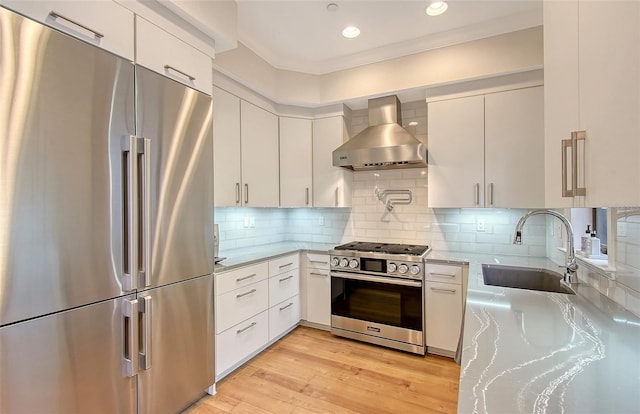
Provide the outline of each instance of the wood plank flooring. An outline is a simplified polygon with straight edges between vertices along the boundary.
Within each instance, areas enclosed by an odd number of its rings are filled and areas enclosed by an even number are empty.
[[[188,414],[248,413],[255,414],[271,413],[275,414],[332,413],[379,413],[383,414],[440,413],[456,413],[460,368],[452,359],[431,355],[423,357],[333,336],[328,332],[306,327],[299,327],[217,384],[217,395],[204,397],[183,413]]]

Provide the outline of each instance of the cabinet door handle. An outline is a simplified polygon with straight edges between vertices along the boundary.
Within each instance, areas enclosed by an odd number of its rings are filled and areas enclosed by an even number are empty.
[[[240,184],[238,181],[236,184],[236,204],[240,204]]]
[[[334,206],[336,207],[340,206],[339,205],[338,199],[339,187],[336,187],[334,193]]]
[[[283,278],[279,279],[279,282],[283,282],[289,280],[293,278],[293,275],[290,275],[290,276]]]
[[[257,290],[255,289],[253,289],[249,291],[241,294],[237,294],[236,297],[238,299],[251,294],[257,292]]]
[[[244,328],[239,329],[235,332],[238,334],[240,334],[257,325],[257,323],[256,322],[252,322],[252,323]]]
[[[290,262],[279,266],[280,269],[293,265],[293,262]]]
[[[434,291],[450,293],[456,293],[457,290],[455,289],[450,289],[440,288],[430,287],[430,290]]]
[[[50,10],[49,15],[54,19],[60,19],[79,27],[83,29],[88,32],[92,33],[96,37],[94,38],[100,39],[105,38],[103,34],[89,27],[67,17],[62,15],[54,10]]]
[[[578,187],[578,142],[581,141],[584,145],[586,137],[586,131],[575,131],[571,133],[572,151],[572,186],[574,190],[574,196],[586,196],[586,187]]]
[[[305,188],[305,205],[309,206],[309,188],[307,188],[309,187]]]
[[[479,205],[480,203],[480,184],[478,183],[476,183],[474,187],[474,191],[475,205]]]
[[[249,203],[249,195],[248,184],[245,183],[244,185],[245,187],[245,201],[244,199],[245,205]]]
[[[562,152],[562,157],[561,155],[562,163],[562,197],[573,197],[573,188],[569,189],[568,182],[568,159],[567,155],[570,148],[573,152],[572,146],[572,142],[569,138],[569,140],[562,140],[561,144]]]
[[[284,306],[285,307],[280,307],[279,310],[282,311],[292,306],[293,306],[293,304],[295,303],[291,302],[290,303]]]
[[[308,274],[312,275],[324,277],[328,277],[328,274],[312,272],[311,272]]]
[[[188,78],[189,81],[194,81],[197,79],[191,75],[172,66],[165,63],[164,68],[167,72],[171,70],[172,71],[177,73],[187,78]]]
[[[254,277],[257,275],[255,273],[244,277],[237,278],[236,281],[236,282],[240,282]]]
[[[493,206],[494,204],[494,185],[495,184],[491,183],[489,185],[489,205]]]

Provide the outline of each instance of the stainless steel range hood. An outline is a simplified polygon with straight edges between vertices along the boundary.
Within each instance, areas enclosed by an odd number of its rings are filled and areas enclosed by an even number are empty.
[[[427,167],[426,146],[400,125],[402,121],[400,103],[396,95],[387,96],[368,100],[369,127],[333,151],[333,165],[353,170],[368,170]]]

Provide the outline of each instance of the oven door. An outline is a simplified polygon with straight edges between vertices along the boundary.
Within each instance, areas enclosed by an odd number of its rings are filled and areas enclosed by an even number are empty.
[[[423,345],[423,328],[424,324],[423,301],[423,288],[422,281],[331,271],[331,280],[332,302],[331,304],[332,328],[336,328],[359,331],[363,334],[384,337],[389,339]]]

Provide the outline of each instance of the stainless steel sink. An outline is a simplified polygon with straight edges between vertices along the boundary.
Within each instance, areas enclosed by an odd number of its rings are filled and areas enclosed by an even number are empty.
[[[488,264],[483,264],[482,267],[484,283],[490,285],[531,290],[562,293],[567,294],[576,294],[571,288],[563,283],[561,274],[546,269]]]

